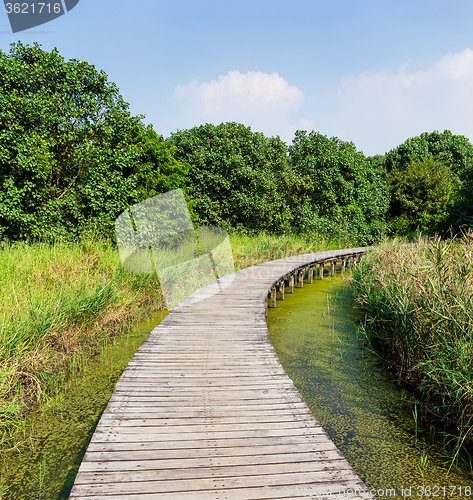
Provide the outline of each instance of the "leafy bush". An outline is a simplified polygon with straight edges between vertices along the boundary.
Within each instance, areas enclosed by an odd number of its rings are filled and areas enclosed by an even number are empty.
[[[294,224],[304,231],[305,227],[322,229],[329,236],[338,236],[362,243],[368,244],[378,240],[386,233],[387,227],[384,221],[389,205],[389,189],[382,170],[367,160],[362,153],[357,151],[353,143],[344,142],[335,137],[329,138],[313,131],[308,134],[304,131],[297,131],[293,143],[289,148],[289,154],[294,177],[289,203],[295,210]]]
[[[175,158],[179,161],[190,164],[187,193],[197,217],[195,222],[200,225],[215,225],[228,229],[236,229],[250,233],[265,230],[272,232],[286,231],[290,228],[291,215],[290,208],[287,204],[288,180],[289,175],[286,155],[287,145],[277,137],[267,138],[262,133],[252,132],[250,127],[231,122],[218,125],[207,124],[187,130],[179,130],[170,136],[176,147]]]
[[[385,160],[386,168],[389,170],[394,166],[400,170],[405,170],[410,163],[414,160],[422,160],[434,157],[444,161],[449,167],[451,171],[460,178],[473,163],[473,146],[465,136],[452,134],[448,129],[443,132],[434,131],[430,133],[422,133],[421,135],[407,139],[405,142],[385,154]]]
[[[165,142],[150,126],[145,127],[141,121],[142,116],[131,117],[127,104],[119,94],[116,85],[108,81],[106,73],[96,71],[93,65],[75,59],[65,62],[55,49],[49,53],[42,50],[38,44],[27,46],[20,43],[12,45],[9,54],[0,51],[0,239],[71,238],[89,229],[97,229],[113,236],[113,220],[128,206],[158,193],[184,185],[187,167],[172,158],[172,144]]]
[[[417,167],[424,161],[435,159],[443,164],[452,174],[448,176],[451,183],[449,200],[436,212],[432,212],[431,208],[418,207],[418,212],[415,218],[421,229],[430,231],[446,229],[450,226],[457,230],[462,225],[473,226],[473,146],[465,136],[452,134],[448,129],[443,132],[434,131],[430,133],[424,133],[419,136],[408,139],[403,143],[386,154],[383,161],[384,165],[388,171],[396,169],[399,173],[408,170],[410,165],[417,161]],[[411,216],[406,217],[410,228],[412,229]],[[396,217],[396,213],[391,212],[391,217]],[[398,209],[393,205],[394,212]]]
[[[400,233],[405,233],[419,228],[424,232],[430,232],[439,231],[448,218],[447,208],[451,203],[451,199],[454,189],[454,176],[445,163],[433,157],[420,160],[414,160],[402,170],[394,166],[388,174],[388,179],[391,189],[391,214],[394,218],[392,227]]]

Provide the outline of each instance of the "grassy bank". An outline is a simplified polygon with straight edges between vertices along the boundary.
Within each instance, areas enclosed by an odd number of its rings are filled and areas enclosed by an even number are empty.
[[[38,404],[48,399],[49,395],[56,394],[69,376],[80,369],[91,355],[96,353],[115,336],[126,331],[135,323],[161,307],[161,298],[157,279],[152,275],[138,275],[124,272],[119,264],[119,256],[115,248],[106,242],[96,240],[70,243],[3,244],[0,248],[0,440],[1,451],[20,445],[25,437],[21,433],[25,415]]]
[[[4,451],[21,445],[26,437],[22,433],[25,417],[34,407],[47,401],[49,397],[60,392],[67,378],[87,364],[87,360],[117,335],[125,333],[136,323],[162,307],[162,298],[156,275],[134,274],[123,271],[116,247],[99,238],[72,243],[60,242],[53,244],[39,243],[31,244],[21,243],[0,245],[0,450]],[[231,239],[235,268],[239,269],[265,261],[302,253],[344,247],[343,243],[311,237],[261,235],[252,237],[234,234]]]
[[[438,239],[419,239],[412,247],[401,241],[382,244],[379,249],[366,255],[353,273],[353,283],[356,303],[366,312],[366,320],[359,330],[360,334],[390,368],[396,370],[400,380],[409,384],[416,389],[421,404],[423,420],[440,423],[445,440],[453,447],[453,457],[457,458],[462,448],[471,452],[473,441],[473,236],[471,233],[460,239],[442,242]]]

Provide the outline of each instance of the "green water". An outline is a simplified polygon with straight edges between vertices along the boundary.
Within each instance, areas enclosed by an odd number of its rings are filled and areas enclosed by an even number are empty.
[[[32,435],[32,442],[23,453],[11,453],[5,462],[1,477],[0,500],[18,500],[22,499],[49,500],[68,499],[77,472],[93,432],[121,374],[136,350],[150,332],[162,318],[163,314],[159,312],[150,319],[139,324],[129,335],[116,338],[115,343],[107,347],[101,354],[94,357],[85,370],[70,380],[63,395],[51,401],[47,407],[32,414],[27,423],[27,432]]]
[[[284,301],[277,300],[277,308],[268,310],[268,326],[272,342],[283,366],[315,416],[336,445],[368,487],[377,490],[377,497],[403,498],[409,496],[409,490],[413,498],[430,497],[473,498],[473,480],[469,472],[453,469],[447,474],[449,464],[441,439],[434,429],[422,429],[415,424],[412,413],[403,402],[401,390],[377,365],[374,357],[363,348],[356,338],[356,321],[362,314],[353,308],[349,284],[337,272],[337,276],[295,288],[292,296],[286,292]],[[327,296],[331,315],[327,314]]]

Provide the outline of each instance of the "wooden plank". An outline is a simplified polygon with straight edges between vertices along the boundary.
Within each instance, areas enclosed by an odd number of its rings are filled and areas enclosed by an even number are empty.
[[[322,488],[334,487],[329,497],[338,500],[346,497],[348,487],[352,498],[373,498],[313,416],[279,362],[267,333],[265,301],[271,290],[271,306],[276,306],[276,286],[280,291],[280,299],[284,298],[284,280],[289,278],[289,294],[294,292],[294,273],[298,273],[300,288],[303,283],[302,269],[309,268],[309,284],[313,278],[313,267],[318,263],[342,259],[366,251],[362,248],[308,254],[270,262],[242,270],[207,285],[190,296],[164,318],[143,343],[125,370],[105,410],[88,447],[71,493],[70,499],[165,500],[255,500],[263,498],[302,498],[311,493],[322,494]]]
[[[94,452],[87,452],[83,462],[101,462],[89,466],[93,470],[105,468],[110,471],[128,469],[133,466],[127,462],[134,462],[136,470],[155,469],[156,461],[160,460],[160,470],[188,467],[202,467],[210,465],[209,458],[213,459],[226,457],[227,467],[234,467],[251,464],[258,465],[256,461],[262,464],[273,463],[301,463],[305,462],[323,464],[330,459],[344,460],[339,452],[333,448],[324,450],[324,437],[322,434],[311,438],[313,442],[309,444],[287,445],[267,445],[255,447],[235,446],[228,446],[221,439],[218,445],[203,440],[194,442],[199,444],[193,448],[185,448],[177,446],[169,449],[133,450]],[[186,461],[179,465],[180,460]],[[279,462],[274,462],[276,456]],[[348,462],[343,463],[348,468]]]
[[[313,499],[320,498],[328,498],[331,500],[347,500],[347,497],[351,499],[374,499],[374,496],[367,492],[359,492],[361,487],[360,481],[355,480],[348,482],[339,483],[339,488],[336,484],[332,485],[333,489],[325,482],[326,486],[319,486],[313,483],[292,485],[293,484],[278,488],[271,488],[267,487],[226,489],[217,488],[210,490],[186,491],[184,499],[189,500],[260,500],[263,498],[269,498],[283,500],[291,500],[295,498]],[[120,495],[114,495],[113,499],[128,500],[183,500],[183,493],[179,492],[142,494],[129,494],[125,492]],[[88,500],[111,500],[110,495],[94,495],[85,497],[76,495],[73,488],[70,499],[85,498]],[[342,493],[337,492],[342,488]]]
[[[213,416],[184,418],[166,418],[162,417],[158,418],[129,416],[128,415],[122,416],[116,414],[103,419],[102,424],[111,427],[118,426],[135,428],[168,426],[169,427],[181,426],[183,425],[190,429],[195,425],[201,424],[205,424],[206,428],[224,424],[240,424],[242,418],[236,418],[229,415],[220,418]],[[298,423],[304,420],[312,422],[314,417],[310,414],[295,415],[291,414],[280,415],[268,415],[262,414],[245,420],[252,424],[294,422]],[[232,425],[232,429],[237,427]]]
[[[122,474],[122,481],[115,483],[101,483],[90,485],[85,484],[77,486],[77,492],[86,496],[97,494],[112,495],[120,495],[125,487],[128,494],[139,493],[157,493],[183,491],[210,490],[216,487],[226,489],[271,486],[286,486],[290,480],[291,484],[298,484],[311,482],[328,483],[342,482],[352,479],[353,471],[349,469],[329,470],[322,470],[307,472],[291,472],[286,474],[273,468],[273,474],[266,474],[258,476],[240,476],[204,478],[156,480],[151,479],[147,481],[127,481],[127,476]]]
[[[126,481],[142,481],[146,479],[159,480],[165,479],[170,480],[174,480],[190,478],[202,478],[223,477],[255,475],[264,475],[274,471],[272,464],[250,465],[245,465],[201,467],[173,468],[169,469],[162,468],[151,470],[145,470],[137,472],[127,472]],[[335,460],[327,460],[326,458],[322,461],[298,462],[289,462],[284,464],[284,473],[299,472],[315,472],[323,470],[346,470],[350,468],[342,458]],[[98,480],[94,481],[98,484],[109,483],[118,483],[123,480],[123,471],[100,472]],[[95,477],[96,473],[84,473],[78,476],[77,484],[89,484]]]
[[[309,409],[303,407],[267,409],[263,410],[259,409],[257,405],[248,405],[246,410],[236,410],[230,415],[228,409],[223,405],[221,406],[203,407],[199,409],[194,406],[181,406],[173,408],[169,406],[160,406],[140,407],[138,404],[133,407],[129,405],[117,405],[109,404],[106,413],[103,417],[104,419],[113,418],[119,418],[115,415],[126,415],[132,418],[177,418],[181,419],[196,418],[203,416],[207,418],[237,418],[246,417],[250,421],[259,415],[267,417],[292,415],[296,418],[301,415],[306,415],[312,418],[312,415]]]
[[[85,456],[81,468],[82,472],[107,471],[132,471],[153,470],[157,468],[164,469],[169,469],[195,467],[208,467],[213,462],[217,463],[221,466],[235,466],[248,464],[250,460],[252,465],[273,464],[278,464],[312,462],[316,462],[323,463],[328,460],[340,460],[341,464],[344,457],[335,449],[294,453],[252,453],[238,453],[239,449],[235,448],[232,455],[228,456],[215,454],[211,456],[207,455],[202,457],[196,449],[196,457],[191,456],[183,458],[178,454],[175,459],[135,460],[123,460],[123,457],[127,452],[122,453],[122,460],[107,460],[102,462],[88,461],[88,455]],[[346,460],[343,465],[348,466]],[[183,460],[180,466],[178,462]]]
[[[201,440],[181,440],[160,442],[156,441],[148,442],[90,442],[84,461],[108,461],[100,457],[106,457],[97,453],[135,452],[165,450],[171,458],[181,457],[183,449],[186,454],[186,458],[190,458],[191,453],[196,457],[206,457],[210,456],[209,450],[212,450],[212,454],[218,453],[222,456],[254,455],[269,454],[272,449],[277,449],[280,454],[284,446],[297,447],[297,453],[314,452],[321,453],[326,442],[324,433],[315,433],[297,436],[272,436],[271,441],[264,437],[224,438],[217,439],[209,438]],[[335,453],[332,447],[323,453]],[[303,445],[310,448],[302,448]]]
[[[321,433],[322,428],[306,428],[300,427],[273,429],[257,429],[234,431],[229,430],[225,431],[216,431],[212,429],[206,432],[168,433],[160,432],[136,433],[126,433],[121,429],[115,428],[116,432],[112,432],[111,429],[103,429],[99,423],[93,437],[96,442],[133,442],[137,443],[158,441],[162,442],[180,440],[207,439],[211,437],[215,439],[223,439],[253,437],[294,436],[301,436],[319,434]]]

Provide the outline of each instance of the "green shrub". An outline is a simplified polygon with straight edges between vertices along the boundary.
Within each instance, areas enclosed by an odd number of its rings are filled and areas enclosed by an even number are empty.
[[[392,227],[397,229],[397,232],[402,234],[419,229],[428,234],[443,229],[448,218],[448,208],[451,204],[454,190],[454,175],[444,162],[433,156],[422,160],[412,160],[409,164],[405,165],[403,170],[395,166],[390,171],[387,176],[391,191],[391,215],[393,219]]]
[[[378,162],[383,164],[387,171],[395,169],[401,172],[408,170],[414,164],[421,165],[425,162],[436,161],[443,164],[450,172],[448,176],[451,183],[449,201],[434,211],[428,207],[419,206],[416,214],[411,213],[408,218],[410,227],[417,225],[421,229],[429,231],[442,230],[452,227],[456,233],[462,225],[473,226],[473,146],[465,136],[452,134],[448,129],[441,132],[435,131],[410,138],[400,145],[388,152],[384,158],[376,157]],[[391,217],[396,217],[395,213],[391,212]],[[445,186],[443,179],[441,183]]]
[[[127,104],[119,94],[116,85],[107,80],[107,75],[86,62],[74,59],[66,62],[55,49],[49,53],[42,50],[38,44],[27,46],[20,43],[12,45],[9,54],[0,51],[0,240],[72,238],[88,230],[97,229],[113,237],[114,233],[113,221],[128,206],[154,195],[184,185],[187,167],[172,158],[172,143],[166,143],[150,126],[144,127],[140,116],[130,116]]]
[[[289,148],[289,154],[294,180],[291,186],[289,203],[297,215],[294,219],[294,226],[304,230],[308,227],[320,230],[329,237],[341,237],[365,244],[373,243],[383,237],[387,230],[385,218],[389,205],[389,192],[383,171],[364,157],[363,153],[357,151],[353,143],[344,142],[335,137],[329,138],[313,131],[308,134],[304,131],[297,131],[293,143]]]

